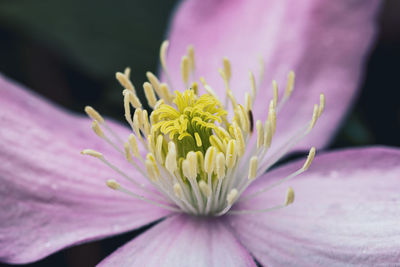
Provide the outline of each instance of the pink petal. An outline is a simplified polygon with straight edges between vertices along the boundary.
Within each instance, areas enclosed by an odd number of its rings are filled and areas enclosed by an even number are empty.
[[[375,17],[379,0],[326,1],[304,0],[306,1],[256,0],[249,1],[243,0],[228,1],[196,0],[183,2],[172,21],[169,37],[170,45],[167,64],[176,90],[183,88],[179,71],[181,57],[185,54],[187,45],[193,44],[196,52],[196,77],[204,76],[209,84],[224,98],[225,88],[217,70],[222,66],[222,57],[228,57],[232,63],[232,73],[231,88],[240,103],[244,103],[244,91],[248,91],[250,87],[247,71],[252,70],[258,78],[259,71],[259,55],[263,57],[265,64],[264,81],[261,86],[253,112],[256,118],[266,117],[268,104],[272,96],[271,80],[276,79],[280,87],[280,97],[282,97],[288,72],[293,69],[296,74],[296,85],[292,97],[278,116],[278,131],[274,140],[276,147],[311,119],[313,105],[319,103],[319,93],[326,93],[327,107],[325,113],[310,136],[296,148],[308,148],[310,144],[317,146],[323,146],[330,140],[354,97],[360,80],[362,67],[367,52],[371,45],[375,30]]]
[[[165,216],[167,212],[112,190],[105,186],[105,180],[119,176],[96,159],[79,155],[81,150],[89,147],[102,151],[107,158],[128,171],[130,175],[138,177],[138,173],[124,163],[123,157],[115,152],[91,132],[89,119],[69,114],[0,76],[0,201],[0,261],[11,263],[25,263],[42,258],[64,247],[137,228]],[[113,127],[125,138],[130,131],[113,123]]]
[[[384,148],[370,148],[339,151],[318,156],[311,167],[307,172],[275,189],[247,202],[238,204],[234,209],[260,209],[283,203],[287,186],[292,186],[296,194],[296,200],[292,205],[280,210],[252,215],[239,215],[230,217],[231,223],[243,245],[265,266],[396,266],[400,261],[400,150]],[[303,164],[296,162],[270,172],[252,186],[247,194],[283,177]]]
[[[129,243],[120,248],[98,265],[103,266],[162,266],[167,267],[192,266],[190,267],[201,266],[214,267],[231,266],[256,266],[252,258],[226,227],[226,223],[223,219],[205,218],[198,218],[185,215],[180,215],[171,217],[160,223]]]

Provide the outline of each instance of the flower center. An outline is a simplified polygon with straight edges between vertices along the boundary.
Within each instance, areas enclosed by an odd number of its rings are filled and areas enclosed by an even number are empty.
[[[148,116],[136,94],[135,88],[130,80],[130,70],[126,69],[124,73],[117,73],[116,77],[123,87],[125,118],[133,130],[126,143],[113,132],[102,117],[91,107],[86,107],[85,111],[93,120],[92,128],[96,134],[115,148],[158,190],[158,194],[118,168],[97,151],[86,149],[82,153],[96,157],[132,183],[132,189],[124,186],[112,179],[107,181],[107,185],[111,188],[172,211],[182,211],[190,214],[219,216],[228,213],[236,213],[266,211],[283,207],[292,203],[294,199],[294,191],[289,187],[285,203],[264,210],[244,211],[230,211],[231,207],[249,185],[275,163],[295,144],[311,130],[322,113],[326,100],[321,94],[319,106],[315,104],[311,120],[279,150],[270,156],[266,156],[269,150],[276,127],[277,114],[292,92],[294,84],[294,73],[290,71],[286,90],[280,102],[276,82],[273,82],[273,97],[270,102],[267,119],[264,123],[259,120],[254,124],[251,109],[258,90],[254,76],[250,73],[251,92],[245,94],[245,106],[238,104],[230,89],[231,66],[229,60],[224,59],[220,74],[225,83],[226,91],[224,104],[222,104],[217,95],[204,78],[200,78],[205,94],[200,95],[198,83],[190,80],[190,76],[194,76],[195,67],[193,46],[188,48],[188,53],[182,59],[181,67],[182,79],[188,89],[183,92],[175,91],[173,95],[170,90],[172,86],[168,73],[165,56],[168,43],[164,42],[161,48],[160,59],[169,84],[161,83],[155,75],[148,71],[147,76],[150,82],[145,82],[143,86],[147,101],[153,112]],[[281,180],[273,186],[277,185],[298,175],[308,169],[315,155],[315,148],[311,148],[309,155],[303,166],[297,171]],[[259,190],[249,196],[243,197],[243,201],[270,190],[271,186]],[[230,103],[233,109],[232,120],[228,119],[228,107]],[[151,197],[143,197],[144,192],[150,193]],[[113,139],[103,132],[104,127]],[[135,109],[132,117],[131,106]]]

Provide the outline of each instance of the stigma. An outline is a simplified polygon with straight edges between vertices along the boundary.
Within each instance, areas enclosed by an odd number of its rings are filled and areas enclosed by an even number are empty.
[[[195,81],[195,58],[193,46],[189,46],[181,61],[181,77],[185,88],[173,88],[166,62],[167,40],[161,45],[160,54],[161,65],[167,82],[163,84],[151,71],[146,74],[148,81],[143,84],[144,95],[152,112],[148,112],[143,106],[130,79],[130,69],[116,73],[116,78],[124,89],[122,93],[125,119],[131,128],[131,133],[125,140],[116,134],[97,111],[88,105],[84,110],[92,120],[92,128],[95,134],[116,149],[121,155],[128,162],[148,180],[158,193],[129,175],[129,170],[121,170],[101,153],[90,149],[85,149],[81,153],[99,159],[123,179],[128,180],[130,186],[124,187],[115,179],[110,178],[106,183],[109,188],[172,211],[204,216],[219,216],[229,214],[264,212],[282,208],[292,204],[294,200],[294,190],[289,186],[283,203],[261,210],[230,210],[237,200],[246,201],[260,194],[266,193],[272,188],[295,177],[308,169],[315,155],[315,148],[312,147],[304,164],[300,169],[266,188],[261,188],[250,195],[241,198],[244,191],[261,175],[265,172],[283,156],[312,129],[324,110],[325,96],[320,94],[320,102],[313,107],[311,120],[290,138],[284,146],[272,155],[268,155],[276,130],[276,124],[279,111],[289,99],[294,87],[295,77],[294,72],[289,72],[286,87],[282,99],[278,99],[278,87],[276,81],[272,82],[272,98],[266,111],[267,117],[265,121],[254,121],[252,110],[258,90],[255,75],[249,72],[249,86],[251,90],[245,94],[244,103],[239,103],[230,89],[231,65],[228,59],[224,57],[219,73],[225,84],[225,96],[221,99],[203,77]],[[262,64],[259,73],[264,73]],[[144,197],[144,192],[147,192],[150,197]],[[229,114],[229,107],[233,112]]]

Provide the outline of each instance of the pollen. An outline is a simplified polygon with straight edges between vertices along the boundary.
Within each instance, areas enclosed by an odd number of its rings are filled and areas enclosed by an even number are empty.
[[[261,175],[277,162],[286,152],[310,132],[322,114],[325,107],[325,98],[322,93],[318,103],[310,111],[310,120],[280,148],[270,155],[270,150],[276,130],[280,111],[294,90],[295,72],[289,71],[285,89],[279,98],[278,83],[273,80],[271,88],[271,99],[267,99],[266,121],[254,120],[252,111],[263,76],[263,64],[261,64],[259,81],[253,71],[249,72],[249,92],[245,92],[243,101],[235,96],[231,82],[233,66],[228,58],[223,58],[219,73],[225,86],[223,95],[218,95],[204,77],[196,78],[195,50],[193,46],[189,46],[186,54],[182,56],[180,70],[184,88],[176,88],[172,85],[166,58],[169,42],[165,40],[160,48],[160,60],[166,82],[162,82],[157,76],[150,72],[145,73],[148,81],[141,86],[148,104],[143,106],[137,94],[138,90],[130,79],[130,69],[116,73],[116,78],[123,88],[122,94],[125,119],[131,128],[131,132],[126,140],[118,136],[96,110],[88,105],[84,110],[92,120],[92,129],[96,135],[107,142],[121,154],[121,158],[131,164],[149,183],[150,189],[137,177],[131,177],[128,170],[122,170],[105,158],[102,153],[89,149],[82,150],[82,154],[97,158],[130,183],[131,187],[126,187],[113,179],[106,180],[106,185],[112,189],[169,210],[183,212],[194,215],[211,216],[268,211],[288,206],[294,202],[294,191],[290,186],[287,192],[285,203],[262,210],[233,210],[236,201],[247,201],[300,174],[309,168],[315,155],[315,148],[311,148],[304,165],[297,171],[269,186],[242,197],[243,192]],[[149,106],[153,111],[147,111],[144,106]]]

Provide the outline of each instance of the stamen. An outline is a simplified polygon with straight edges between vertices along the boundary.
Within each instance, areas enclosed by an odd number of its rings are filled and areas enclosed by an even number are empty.
[[[181,68],[182,80],[186,88],[188,88],[189,81],[190,65],[189,59],[188,56],[183,56],[181,62]]]
[[[97,158],[103,158],[103,154],[94,150],[90,149],[86,149],[80,152],[82,153],[80,154],[87,155]]]
[[[262,145],[263,147],[264,135],[263,126],[261,121],[259,120],[258,119],[256,123],[257,135],[257,149],[261,148]]]
[[[153,109],[157,101],[153,88],[151,84],[147,82],[146,81],[143,85],[144,90],[145,94],[145,96],[150,107]]]
[[[238,191],[237,189],[233,189],[228,193],[227,197],[227,201],[229,206],[231,206],[234,202],[236,199],[238,195]]]
[[[194,49],[193,45],[189,45],[187,49],[187,53],[189,60],[189,64],[190,70],[193,74],[195,70],[195,56]]]
[[[122,86],[126,89],[130,91],[134,94],[136,94],[136,91],[133,85],[129,79],[125,74],[120,72],[116,72],[116,78]]]
[[[143,161],[143,159],[139,152],[139,151],[136,138],[134,134],[130,134],[128,139],[130,146],[132,152],[134,156],[142,161]]]
[[[295,198],[295,196],[294,191],[292,187],[289,187],[287,191],[286,201],[285,202],[285,206],[287,206],[293,203]]]
[[[273,93],[273,104],[275,108],[277,106],[278,98],[278,85],[276,81],[274,80],[272,81]]]
[[[324,94],[320,94],[320,103],[318,111],[318,117],[320,117],[325,107],[325,96]]]
[[[158,79],[153,73],[148,71],[146,74],[147,78],[156,92],[159,97],[164,98],[162,94],[161,95],[161,90],[159,89],[160,85],[160,81]]]
[[[131,69],[128,67],[126,67],[124,71],[125,76],[129,79],[130,79]]]
[[[207,198],[211,195],[211,190],[209,186],[202,180],[200,180],[199,185],[199,187],[203,195]]]
[[[249,74],[251,89],[251,93],[252,99],[255,99],[257,91],[255,79],[254,74],[250,71],[249,70]]]
[[[160,51],[160,60],[162,67],[162,68],[165,73],[168,83],[171,87],[173,87],[170,76],[168,70],[166,62],[166,55],[169,44],[169,42],[170,41],[166,40],[161,44]]]
[[[104,123],[104,119],[103,118],[93,107],[89,106],[85,106],[84,110],[89,117],[94,120],[100,122],[98,123],[102,124]]]
[[[230,62],[228,58],[224,57],[223,60],[223,71],[225,75],[226,80],[229,82],[231,78],[231,66]]]
[[[249,169],[248,178],[250,180],[252,180],[256,178],[258,163],[258,158],[257,156],[253,156],[250,160],[250,165]]]

